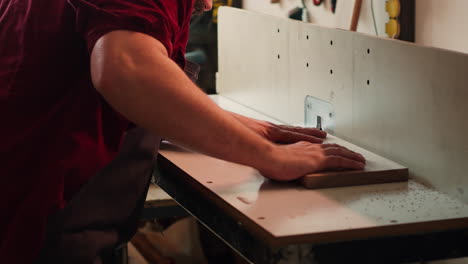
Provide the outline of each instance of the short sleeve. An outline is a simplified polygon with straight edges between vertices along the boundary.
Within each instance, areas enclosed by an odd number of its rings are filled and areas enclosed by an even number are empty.
[[[175,10],[167,10],[178,6],[169,4],[173,0],[165,1],[139,0],[124,1],[126,0],[69,0],[76,12],[76,31],[83,36],[87,43],[88,51],[91,52],[95,44],[99,38],[109,32],[116,30],[127,30],[139,32],[149,35],[159,40],[167,49],[169,56],[171,56],[173,51],[173,42],[175,31],[174,25],[177,25],[177,21],[174,21],[172,14]]]

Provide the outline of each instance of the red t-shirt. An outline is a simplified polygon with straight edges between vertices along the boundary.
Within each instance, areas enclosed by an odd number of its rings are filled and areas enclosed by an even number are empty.
[[[30,263],[39,251],[43,240],[47,216],[62,208],[84,183],[111,160],[118,150],[123,134],[130,123],[108,106],[92,86],[89,67],[89,55],[96,41],[107,32],[120,29],[142,32],[155,37],[165,45],[171,58],[183,68],[185,48],[187,42],[189,22],[195,0],[0,0],[0,175],[1,179],[0,202],[0,255],[4,263]]]

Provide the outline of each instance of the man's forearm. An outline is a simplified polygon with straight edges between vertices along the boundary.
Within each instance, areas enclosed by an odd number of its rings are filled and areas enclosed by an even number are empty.
[[[92,57],[92,73],[94,85],[111,105],[129,119],[138,124],[163,137],[196,150],[218,158],[260,168],[268,164],[268,155],[273,150],[273,145],[243,125],[235,118],[218,107],[199,89],[188,79],[180,68],[166,56],[164,48],[160,42],[144,34],[121,31],[116,31],[108,34],[99,40],[93,50]]]

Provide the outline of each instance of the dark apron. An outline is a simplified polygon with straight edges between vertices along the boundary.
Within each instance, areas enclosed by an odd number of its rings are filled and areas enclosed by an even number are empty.
[[[139,218],[146,196],[150,180],[155,164],[155,160],[160,139],[152,135],[141,128],[132,128],[126,135],[120,151],[116,158],[85,184],[64,209],[49,218],[46,239],[38,263],[110,263],[116,247],[127,242],[135,233]]]
[[[126,133],[122,146],[117,157],[84,185],[65,208],[49,218],[47,228],[45,241],[36,263],[97,264],[106,264],[115,263],[115,256],[118,248],[126,244],[135,234],[140,216],[144,205],[152,173],[155,166],[157,153],[161,139],[149,133],[142,128],[135,127]],[[192,81],[196,80],[199,70],[199,66],[187,61],[186,73]]]

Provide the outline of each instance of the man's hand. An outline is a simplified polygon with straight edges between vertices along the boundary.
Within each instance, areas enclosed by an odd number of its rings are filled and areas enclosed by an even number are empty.
[[[258,120],[230,112],[233,116],[246,126],[258,134],[272,142],[276,143],[285,144],[289,144],[296,143],[302,141],[313,143],[322,143],[324,138],[326,138],[327,134],[326,132],[313,128],[308,128],[279,125],[273,124],[269,122]]]
[[[308,174],[328,170],[362,170],[365,166],[365,159],[362,155],[352,151],[342,146],[335,144],[312,144],[308,142],[298,142],[298,143],[287,145],[277,145],[275,150],[272,156],[273,160],[269,166],[259,169],[260,173],[266,177],[280,181],[287,181],[296,179]]]

